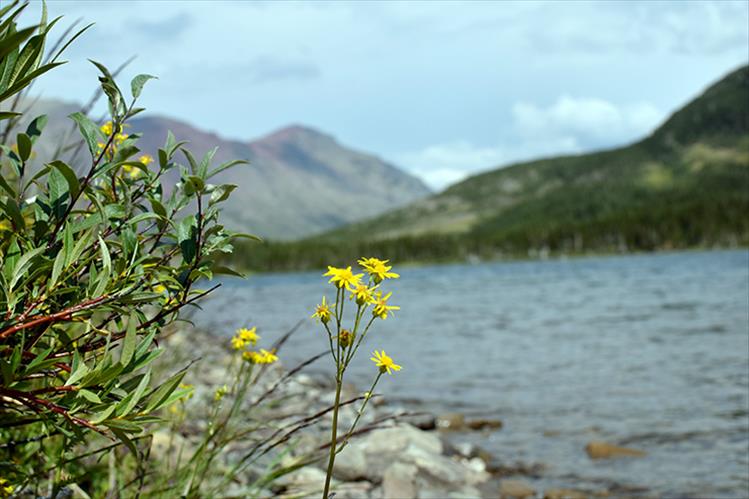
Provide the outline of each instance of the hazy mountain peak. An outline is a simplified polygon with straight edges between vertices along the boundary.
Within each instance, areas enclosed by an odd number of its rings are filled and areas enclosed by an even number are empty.
[[[333,137],[314,128],[299,124],[293,124],[274,131],[258,140],[268,143],[280,143],[293,141],[315,139],[323,139],[331,141],[336,141]]]

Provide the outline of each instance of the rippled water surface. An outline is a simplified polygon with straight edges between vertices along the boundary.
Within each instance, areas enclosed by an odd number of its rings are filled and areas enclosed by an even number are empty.
[[[745,251],[715,251],[535,262],[437,266],[398,269],[403,277],[391,285],[394,303],[403,307],[396,317],[377,323],[363,353],[382,347],[405,369],[381,385],[381,391],[407,407],[499,418],[506,424],[501,431],[479,436],[481,445],[505,462],[542,463],[545,467],[538,485],[603,488],[615,485],[646,488],[649,494],[678,497],[749,497],[749,253]],[[318,273],[255,276],[246,281],[230,280],[205,306],[196,323],[229,336],[236,327],[253,324],[271,340],[311,313],[313,306],[331,289]],[[327,348],[324,334],[310,321],[295,335],[282,354],[287,365]],[[602,440],[647,450],[647,458],[595,462],[588,459],[583,449],[590,440]],[[374,372],[367,355],[360,355],[351,378],[363,388]]]

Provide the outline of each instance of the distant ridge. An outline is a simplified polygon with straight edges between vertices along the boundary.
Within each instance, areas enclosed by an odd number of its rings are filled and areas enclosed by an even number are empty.
[[[235,184],[239,186],[225,206],[225,218],[232,227],[274,239],[292,239],[316,233],[389,210],[428,195],[430,191],[421,181],[375,156],[350,149],[340,144],[331,136],[307,127],[295,125],[278,130],[262,138],[246,142],[225,139],[213,133],[201,130],[181,121],[157,116],[132,120],[132,130],[145,133],[140,143],[144,150],[154,151],[163,144],[167,130],[172,130],[179,140],[188,140],[190,149],[201,155],[212,147],[219,146],[215,161],[220,162],[235,158],[248,159],[251,165],[236,167],[220,175],[215,181]]]

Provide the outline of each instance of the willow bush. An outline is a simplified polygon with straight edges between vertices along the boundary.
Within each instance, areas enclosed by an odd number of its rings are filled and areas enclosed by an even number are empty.
[[[140,458],[138,441],[151,425],[159,421],[162,409],[188,394],[189,388],[179,387],[186,370],[175,371],[166,379],[154,379],[151,363],[165,351],[157,345],[162,329],[178,320],[183,309],[216,288],[197,289],[195,284],[231,270],[215,264],[217,254],[231,252],[233,239],[241,235],[226,230],[219,222],[220,207],[236,186],[209,183],[217,173],[241,161],[212,165],[213,150],[198,160],[170,132],[155,161],[138,150],[139,134],[128,134],[128,121],[143,110],[136,104],[149,75],[136,75],[126,96],[105,66],[95,62],[101,88],[107,99],[110,119],[97,124],[81,112],[70,115],[88,152],[84,166],[69,164],[59,157],[35,167],[35,146],[45,130],[46,116],[33,117],[24,131],[17,129],[22,117],[18,98],[39,76],[60,64],[59,55],[77,34],[60,44],[51,56],[45,53],[45,40],[59,18],[47,23],[45,12],[39,25],[17,29],[18,16],[28,5],[15,2],[0,8],[0,122],[3,132],[0,150],[0,381],[0,494],[29,490],[54,496],[62,485],[88,480],[79,462],[123,445]],[[178,171],[179,182],[169,189],[164,175]]]

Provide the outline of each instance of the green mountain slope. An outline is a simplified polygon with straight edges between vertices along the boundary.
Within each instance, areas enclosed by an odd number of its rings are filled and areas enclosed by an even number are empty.
[[[718,82],[674,114],[650,136],[634,144],[602,152],[553,158],[518,164],[477,175],[455,185],[441,193],[380,216],[292,245],[271,245],[253,250],[246,263],[257,268],[290,268],[316,266],[370,252],[400,260],[434,260],[538,254],[661,249],[665,248],[749,244],[749,67],[741,67]]]

